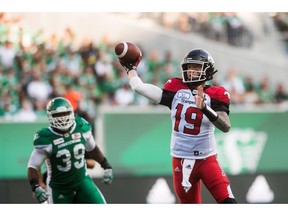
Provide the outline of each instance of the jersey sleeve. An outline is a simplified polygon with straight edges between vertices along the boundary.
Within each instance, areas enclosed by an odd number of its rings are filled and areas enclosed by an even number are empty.
[[[188,87],[186,86],[185,86],[180,78],[171,78],[173,79],[169,79],[165,84],[163,88],[163,91],[161,100],[159,104],[166,106],[171,109],[172,102],[175,95],[180,89],[185,89]]]
[[[228,105],[230,105],[230,95],[227,90],[223,87],[219,86],[213,86],[211,87],[206,89],[205,92],[205,93],[209,95],[211,99],[216,100],[217,100]]]
[[[230,95],[227,90],[223,87],[219,86],[211,86],[205,90],[205,93],[208,94],[211,99],[211,108],[216,111],[223,111],[227,113],[229,116],[230,110],[229,112],[230,99]]]
[[[46,152],[40,149],[34,149],[29,159],[28,163],[28,167],[34,168],[35,169],[39,169],[44,162],[46,160],[47,156]]]
[[[35,148],[43,148],[48,145],[51,144],[51,138],[50,140],[51,135],[51,131],[47,128],[44,128],[40,130],[35,133],[34,137],[33,144]]]
[[[90,152],[91,151],[96,147],[96,143],[94,138],[91,132],[92,131],[84,133],[83,134],[83,135],[86,141],[86,143],[85,147],[86,151]]]
[[[34,149],[38,151],[47,156],[51,153],[52,149],[52,144],[53,140],[51,138],[51,132],[48,128],[44,128],[35,133],[33,143]]]
[[[181,89],[187,89],[188,87],[184,84],[180,78],[172,78],[168,80],[164,85],[163,90],[164,90],[176,93],[178,91]]]

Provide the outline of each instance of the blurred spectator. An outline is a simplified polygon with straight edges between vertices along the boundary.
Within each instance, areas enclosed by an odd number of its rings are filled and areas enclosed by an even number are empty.
[[[131,89],[128,83],[124,83],[126,84],[123,84],[122,88],[118,88],[115,92],[115,96],[114,97],[115,101],[115,105],[120,105],[124,106],[131,105],[134,101],[134,93]]]
[[[147,71],[142,78],[150,82],[153,79],[154,73],[159,66],[161,66],[160,54],[159,53],[157,50],[154,50],[150,51],[146,60],[147,67]]]
[[[52,91],[50,84],[43,80],[42,81],[41,72],[35,68],[35,71],[33,71],[32,80],[32,81],[28,83],[27,88],[27,92],[29,97],[33,99],[38,100],[47,101],[47,98],[48,100],[50,94]]]
[[[276,23],[276,26],[280,32],[288,32],[288,26],[287,13],[276,13],[274,17],[273,16],[274,20],[273,18],[275,25]]]
[[[95,47],[93,42],[90,38],[86,38],[82,43],[82,44],[79,50],[80,54],[85,66],[90,66],[94,67],[95,64],[97,60],[98,51],[96,47]]]
[[[189,32],[190,30],[189,19],[189,15],[188,17],[187,13],[180,13],[178,19],[178,27],[179,31],[184,32]]]
[[[52,49],[46,49],[45,52],[45,63],[46,65],[45,72],[50,73],[50,72],[54,71],[59,64],[58,54],[56,50]]]
[[[62,40],[63,45],[64,49],[72,47],[75,43],[76,36],[72,29],[70,27],[66,27],[68,28],[65,28]]]
[[[263,104],[272,103],[273,101],[273,91],[271,90],[270,81],[269,83],[269,78],[267,77],[263,77],[261,80],[257,90],[258,94],[260,98],[260,103],[265,103]]]
[[[273,18],[275,24],[282,37],[281,39],[283,40],[286,46],[286,51],[288,54],[288,14],[286,13],[276,13],[274,17]]]
[[[161,66],[163,70],[165,73],[164,82],[165,82],[171,77],[176,77],[180,75],[179,70],[182,68],[179,68],[179,62],[177,60],[173,58],[173,54],[171,50],[167,50],[164,54],[164,58],[162,62],[161,61]]]
[[[68,100],[71,104],[75,113],[76,114],[84,118],[92,125],[94,131],[94,122],[93,124],[94,117],[89,115],[88,111],[87,113],[86,99],[82,93],[81,95],[81,92],[75,89],[75,85],[72,84],[74,83],[70,83],[65,85],[65,91],[63,95],[62,96]]]
[[[84,86],[84,91],[88,89],[89,87],[90,89],[90,85],[95,86],[93,87],[98,88],[97,85],[97,80],[94,74],[93,68],[91,67],[86,67],[85,69],[84,67],[82,74],[78,78],[79,85],[83,88]]]
[[[14,61],[17,51],[14,47],[12,41],[11,42],[8,38],[3,45],[0,45],[0,65],[7,69],[8,68],[12,68],[13,66]]]
[[[162,16],[162,24],[165,28],[172,29],[177,28],[177,25],[179,17],[179,13],[173,12],[175,13],[163,13]]]
[[[226,19],[226,23],[227,33],[228,42],[230,45],[239,46],[240,46],[240,40],[243,33],[244,25],[241,19],[234,13],[227,13]]]
[[[225,29],[226,19],[226,18],[223,13],[209,13],[209,19],[208,21],[210,25],[210,28],[208,29],[209,33],[208,31],[209,38],[213,39],[217,41],[222,41],[223,43],[226,39]]]
[[[34,102],[33,105],[33,109],[38,119],[39,118],[47,117],[46,108],[46,101],[36,100],[32,101]]]
[[[249,83],[246,88],[246,91],[243,96],[243,100],[242,101],[244,105],[253,106],[254,106],[260,103],[260,99],[259,96],[256,91],[254,85],[251,83]]]
[[[288,96],[287,92],[286,92],[283,84],[282,83],[278,83],[276,87],[275,94],[274,93],[274,98],[276,103],[280,103],[284,101],[287,101],[288,100]]]
[[[80,75],[82,68],[83,65],[82,60],[80,55],[74,48],[70,47],[68,47],[67,50],[67,54],[64,55],[63,60],[63,65],[68,69],[70,73],[73,77],[77,77]]]
[[[4,93],[14,94],[18,94],[18,93],[20,86],[14,70],[12,68],[8,68],[5,73],[4,70],[5,69],[0,69],[0,96]]]
[[[1,117],[5,120],[13,120],[15,115],[16,114],[18,109],[17,104],[13,103],[13,99],[10,95],[6,94],[7,95],[3,95],[0,101],[0,117]]]
[[[111,61],[112,63],[112,61],[103,49],[100,49],[98,54],[98,58],[96,62],[94,67],[97,79],[102,81],[103,80],[107,79],[109,80],[114,78],[113,67]]]
[[[71,104],[75,112],[78,112],[79,110],[79,105],[81,97],[81,93],[73,88],[72,84],[66,84],[65,87],[65,94],[64,92],[63,97],[67,99]]]
[[[33,121],[37,120],[37,116],[33,109],[32,105],[30,101],[26,99],[23,99],[21,103],[21,107],[19,111],[15,114],[14,119],[18,121]]]
[[[232,68],[230,68],[226,75],[225,79],[221,81],[220,81],[222,86],[227,89],[231,96],[231,103],[233,104],[242,103],[243,96],[245,92],[245,88],[244,83],[241,77],[238,76],[238,72],[236,68],[234,67]]]

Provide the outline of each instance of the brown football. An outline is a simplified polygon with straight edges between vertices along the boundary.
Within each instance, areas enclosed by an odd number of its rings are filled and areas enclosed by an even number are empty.
[[[120,42],[122,43],[118,43],[115,47],[115,53],[119,60],[123,61],[127,63],[135,63],[140,59],[138,58],[143,56],[142,55],[140,48],[135,44],[130,42]]]

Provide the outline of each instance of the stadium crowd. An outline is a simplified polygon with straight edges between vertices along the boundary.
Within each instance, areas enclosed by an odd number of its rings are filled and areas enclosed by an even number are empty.
[[[78,34],[68,27],[59,35],[53,34],[47,37],[43,30],[34,32],[23,25],[24,20],[20,17],[16,18],[9,17],[6,13],[0,13],[0,118],[5,120],[16,121],[36,120],[37,118],[46,117],[46,105],[51,98],[58,96],[62,96],[70,100],[76,112],[81,113],[89,122],[94,120],[99,105],[119,105],[124,106],[133,104],[152,105],[150,101],[137,96],[129,87],[126,72],[120,65],[114,53],[115,44],[104,37],[102,41],[96,44],[92,39],[86,38],[79,45],[75,43]],[[249,76],[243,77],[237,68],[231,68],[225,77],[216,76],[214,81],[228,89],[231,95],[231,103],[235,105],[252,106],[260,104],[267,104],[280,103],[288,100],[288,94],[281,82],[275,89],[265,76],[259,83]],[[138,75],[147,82],[162,86],[171,77],[180,75],[180,62],[173,57],[172,51],[168,51],[162,56],[155,49],[149,53],[143,53],[143,59],[138,68]]]
[[[280,38],[284,41],[287,54],[288,54],[288,14],[287,12],[277,13],[273,14],[273,20],[276,26],[276,27],[280,33],[280,34],[282,38]]]
[[[173,29],[181,32],[188,33],[193,32],[201,35],[208,39],[214,40],[222,43],[226,43],[232,46],[242,47],[245,48],[249,48],[253,46],[254,38],[253,33],[243,20],[234,12],[212,12],[206,13],[200,12],[173,12],[175,13],[167,12],[160,12],[158,13],[140,13],[139,18],[152,19],[157,23],[165,28],[169,29]]]

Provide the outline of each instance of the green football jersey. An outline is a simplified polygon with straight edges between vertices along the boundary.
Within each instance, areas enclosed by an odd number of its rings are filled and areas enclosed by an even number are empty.
[[[50,128],[44,128],[39,131],[35,134],[34,143],[34,147],[42,149],[47,152],[48,156],[46,162],[48,177],[48,179],[50,175],[50,181],[49,185],[54,189],[63,190],[67,191],[72,190],[77,187],[84,178],[86,174],[85,148],[87,143],[84,137],[84,135],[91,132],[91,127],[89,123],[84,119],[77,116],[75,119],[76,123],[73,126],[70,132],[64,134],[60,134],[55,132]]]

